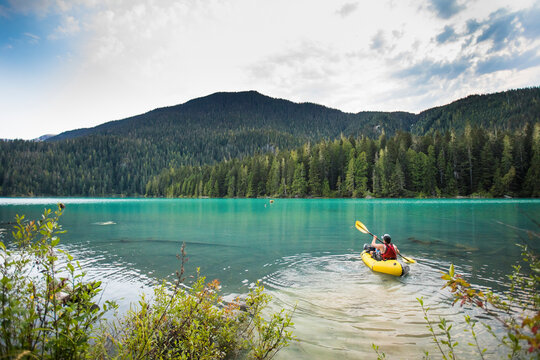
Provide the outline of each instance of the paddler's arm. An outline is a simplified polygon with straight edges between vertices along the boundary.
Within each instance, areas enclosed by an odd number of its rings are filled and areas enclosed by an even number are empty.
[[[373,236],[373,239],[371,245],[382,252],[384,251],[384,246],[382,244],[378,244],[376,243],[377,237],[375,236]]]

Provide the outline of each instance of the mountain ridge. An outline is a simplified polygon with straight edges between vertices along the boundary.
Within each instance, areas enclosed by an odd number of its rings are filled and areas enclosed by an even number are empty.
[[[46,141],[55,141],[94,134],[113,133],[115,128],[121,128],[127,123],[133,122],[139,125],[146,119],[155,115],[172,114],[177,116],[188,115],[195,116],[210,109],[216,114],[218,110],[229,112],[245,111],[252,112],[258,110],[268,111],[269,107],[281,106],[290,108],[297,107],[298,111],[311,112],[318,111],[351,120],[368,122],[374,118],[386,118],[390,117],[395,121],[410,125],[410,128],[400,128],[400,130],[411,131],[421,134],[428,132],[436,125],[439,130],[453,128],[463,129],[464,123],[450,126],[451,119],[441,119],[440,112],[445,109],[454,108],[458,111],[472,102],[487,100],[491,98],[505,96],[509,98],[509,94],[526,92],[533,93],[535,99],[540,99],[540,87],[532,87],[533,88],[516,89],[494,93],[484,94],[472,94],[444,105],[434,107],[415,113],[404,111],[373,111],[345,112],[339,109],[329,107],[311,102],[294,102],[286,99],[270,97],[255,90],[251,90],[235,92],[217,92],[201,97],[189,100],[183,103],[154,109],[144,113],[121,119],[109,121],[93,127],[69,130],[46,139]],[[540,106],[533,111],[540,110]]]

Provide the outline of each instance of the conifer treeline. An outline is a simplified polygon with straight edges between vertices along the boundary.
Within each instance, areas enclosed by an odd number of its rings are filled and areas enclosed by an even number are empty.
[[[458,191],[450,191],[446,183],[448,176],[439,179],[438,188],[442,194],[468,194],[480,191],[477,174],[483,165],[479,143],[483,145],[483,137],[492,139],[495,157],[500,160],[500,151],[504,137],[502,131],[510,131],[512,155],[519,157],[514,168],[516,174],[510,185],[510,192],[524,196],[529,193],[522,191],[530,154],[525,156],[518,136],[524,136],[525,125],[538,123],[540,111],[540,87],[491,94],[470,96],[447,105],[427,110],[417,115],[403,112],[364,112],[352,114],[314,104],[297,104],[289,101],[271,98],[253,91],[236,93],[217,93],[179,105],[155,110],[130,118],[106,123],[94,128],[69,131],[43,142],[12,140],[0,140],[0,196],[144,196],[148,182],[165,169],[193,166],[211,165],[226,160],[237,163],[244,163],[237,160],[258,153],[274,152],[274,156],[286,156],[284,151],[297,148],[308,142],[315,144],[326,138],[325,145],[313,146],[324,154],[318,156],[325,162],[320,187],[325,189],[324,195],[315,181],[306,191],[300,191],[299,196],[349,196],[343,187],[348,165],[338,163],[352,156],[347,153],[335,159],[324,153],[335,138],[361,135],[375,140],[384,132],[389,138],[401,130],[419,136],[449,131],[455,131],[456,142],[460,144],[467,123],[486,129],[470,148],[469,166],[472,174],[462,174],[463,163],[455,163]],[[378,188],[380,175],[373,176],[374,163],[381,157],[381,144],[374,140],[375,152],[365,151],[368,170],[366,189],[354,184],[355,196],[372,193],[378,196],[389,196],[397,191]],[[274,189],[248,192],[249,196],[274,195],[291,196],[292,174],[282,176],[280,168],[280,177],[285,181],[281,192]],[[391,174],[404,172],[409,165],[402,152],[398,158],[389,147]],[[399,186],[398,196],[415,196],[420,193],[431,196],[431,190],[417,190],[407,172],[406,186]],[[209,179],[210,173],[205,177],[201,175],[203,190],[179,192],[184,196],[207,196],[204,187]],[[311,151],[307,154],[298,149],[308,181],[310,165],[306,158],[314,157]],[[165,179],[159,179],[160,186],[150,192],[160,196],[167,194],[166,188],[170,186]],[[363,139],[354,139],[355,159],[362,152],[357,145]],[[440,153],[438,140],[432,137],[435,153],[436,158]],[[412,150],[429,155],[428,150],[412,144]],[[233,196],[245,196],[246,189],[235,192]],[[456,157],[461,161],[465,158],[458,148]],[[474,182],[465,186],[465,175]],[[219,196],[226,196],[227,192],[219,188]],[[484,183],[481,190],[492,192]],[[501,191],[493,188],[493,195]],[[470,129],[474,136],[479,131]],[[414,142],[425,141],[415,137]],[[201,170],[189,170],[193,173]]]
[[[522,129],[511,132],[490,132],[478,127],[467,126],[462,135],[457,136],[453,131],[417,136],[407,132],[398,132],[395,136],[387,138],[384,134],[375,140],[366,137],[356,138],[351,137],[305,145],[292,151],[279,151],[203,166],[186,166],[165,170],[146,185],[146,196],[189,197],[348,197],[409,197],[468,196],[472,195],[501,197],[505,196],[540,197],[540,123],[533,126],[527,125]]]
[[[255,153],[258,149],[271,150],[273,146],[288,148],[293,148],[303,143],[303,138],[271,130],[258,130],[254,129],[223,132],[198,130],[197,136],[187,133],[182,136],[173,136],[178,129],[170,130],[168,139],[164,134],[167,128],[159,128],[159,135],[138,138],[124,137],[112,135],[91,135],[79,138],[52,142],[39,142],[18,140],[0,141],[0,196],[144,196],[145,187],[150,178],[160,173],[162,169],[181,165],[214,163],[225,158],[239,157]]]

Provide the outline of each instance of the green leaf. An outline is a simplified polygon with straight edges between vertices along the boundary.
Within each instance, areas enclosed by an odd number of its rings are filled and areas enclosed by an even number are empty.
[[[53,247],[57,246],[60,241],[61,240],[57,237],[53,237],[51,241],[51,246]]]
[[[454,277],[454,265],[452,264],[451,263],[449,271],[449,275],[452,277]]]

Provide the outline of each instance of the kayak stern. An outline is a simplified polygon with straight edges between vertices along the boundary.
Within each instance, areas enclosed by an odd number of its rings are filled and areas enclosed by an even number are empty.
[[[402,276],[406,275],[409,271],[409,266],[400,262],[396,260],[379,260],[373,259],[369,252],[363,251],[361,255],[363,262],[373,271],[379,272],[396,276]]]

